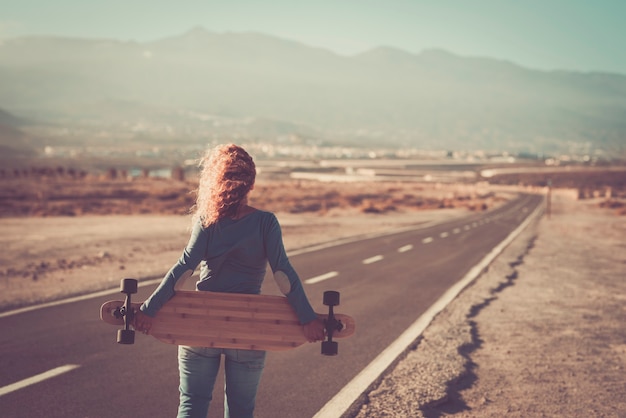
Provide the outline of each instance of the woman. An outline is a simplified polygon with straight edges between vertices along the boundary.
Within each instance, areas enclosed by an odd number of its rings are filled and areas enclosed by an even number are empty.
[[[166,275],[157,289],[142,305],[135,318],[135,329],[150,333],[151,319],[174,294],[177,281],[191,276],[197,266],[201,263],[200,278],[196,285],[198,291],[205,291],[259,294],[268,261],[280,290],[287,298],[296,313],[308,340],[312,342],[324,339],[324,324],[317,317],[308,301],[299,278],[285,254],[280,226],[273,213],[256,209],[248,205],[247,196],[254,186],[256,171],[254,161],[245,150],[237,145],[220,145],[208,152],[203,159],[197,199],[194,215],[194,224],[190,239],[179,260]],[[265,360],[265,351],[180,346],[178,352],[180,391],[179,417],[206,417],[222,354],[225,358],[225,417],[252,417],[257,390]]]

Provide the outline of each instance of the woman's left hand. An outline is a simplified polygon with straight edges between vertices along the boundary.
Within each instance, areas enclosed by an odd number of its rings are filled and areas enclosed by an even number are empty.
[[[303,326],[303,330],[306,337],[309,342],[314,342],[323,340],[325,336],[325,329],[323,321],[319,318],[318,318],[304,325]]]

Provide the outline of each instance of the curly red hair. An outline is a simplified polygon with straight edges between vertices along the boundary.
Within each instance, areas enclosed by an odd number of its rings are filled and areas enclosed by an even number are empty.
[[[224,144],[207,151],[200,163],[201,168],[198,191],[194,214],[194,220],[200,220],[203,226],[207,227],[223,218],[235,218],[242,204],[247,203],[247,196],[254,184],[256,175],[256,168],[252,157],[240,146],[233,144]]]

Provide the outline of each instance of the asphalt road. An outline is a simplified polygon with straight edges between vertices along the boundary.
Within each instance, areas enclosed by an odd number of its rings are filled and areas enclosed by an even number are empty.
[[[357,322],[357,333],[353,338],[339,341],[339,355],[334,357],[320,356],[320,344],[312,344],[286,352],[269,354],[257,401],[256,417],[310,418],[344,386],[407,328],[453,284],[461,278],[525,219],[541,201],[541,196],[523,195],[492,211],[472,214],[467,217],[385,236],[365,239],[291,255],[291,261],[305,283],[306,291],[317,312],[323,312],[322,295],[325,290],[338,290],[341,294],[341,305],[334,310],[355,316]],[[137,335],[134,347],[115,344],[115,328],[101,322],[98,317],[99,306],[106,300],[115,299],[115,295],[108,295],[0,318],[0,415],[8,417],[171,417],[176,415],[178,393],[176,347],[158,342],[149,336]],[[209,417],[222,417],[222,381],[217,382]],[[154,286],[141,287],[135,300],[142,300],[153,290]],[[264,285],[264,293],[277,293],[275,284],[269,278]]]

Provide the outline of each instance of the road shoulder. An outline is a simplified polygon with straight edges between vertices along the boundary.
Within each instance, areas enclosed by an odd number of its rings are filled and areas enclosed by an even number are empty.
[[[413,349],[394,367],[366,397],[366,402],[354,415],[359,417],[455,415],[461,417],[531,416],[539,414],[566,416],[615,416],[626,409],[626,391],[622,374],[626,365],[626,332],[623,328],[626,318],[624,303],[626,293],[624,247],[625,220],[591,204],[578,202],[557,194],[554,200],[552,216],[525,230],[473,285],[469,287],[438,316],[426,330]]]

